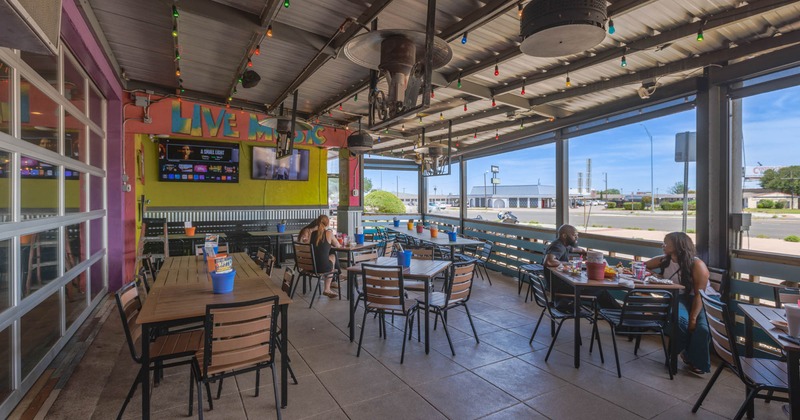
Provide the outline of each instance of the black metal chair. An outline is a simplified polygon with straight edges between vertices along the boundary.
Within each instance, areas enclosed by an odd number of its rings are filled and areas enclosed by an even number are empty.
[[[616,341],[615,337],[618,330],[623,329],[626,335],[637,335],[634,354],[637,354],[642,335],[660,335],[667,366],[669,366],[669,354],[664,336],[664,329],[669,319],[672,295],[668,290],[632,290],[626,295],[622,309],[599,309],[599,315],[610,324],[618,376],[621,378],[621,372]],[[672,371],[668,368],[671,380],[673,378]]]
[[[195,355],[193,362],[192,380],[197,382],[198,416],[202,420],[203,412],[200,403],[202,399],[202,384],[208,389],[210,382],[221,381],[226,377],[256,371],[255,397],[259,396],[260,382],[260,369],[270,368],[272,372],[273,385],[277,418],[281,420],[280,401],[277,377],[274,369],[278,308],[278,296],[272,296],[264,298],[242,302],[210,305],[206,306],[204,341],[203,346]]]
[[[550,299],[544,285],[544,279],[541,275],[528,274],[531,278],[533,301],[543,309],[528,343],[532,344],[541,322],[546,314],[553,322],[558,321],[558,325],[552,338],[545,360],[548,360],[554,345],[564,321],[570,319],[575,319],[574,313],[561,311],[556,306]],[[581,306],[579,316],[593,322],[593,313],[588,311]],[[599,334],[597,334],[598,345],[602,359],[602,348],[600,347]],[[597,330],[596,323],[593,323],[593,338]]]
[[[727,304],[714,300],[701,291],[701,296],[711,334],[712,344],[715,352],[722,361],[719,365],[692,409],[693,414],[697,411],[723,370],[728,367],[743,382],[747,390],[747,397],[736,414],[735,419],[741,419],[747,411],[751,409],[753,400],[757,398],[762,399],[789,402],[788,398],[773,395],[773,392],[788,393],[788,376],[786,363],[777,360],[757,358],[750,358],[739,356],[737,345],[733,338],[733,314],[729,312]],[[752,417],[752,411],[747,417]],[[766,395],[760,394],[766,391]]]
[[[491,286],[492,282],[486,265],[490,258],[492,253],[493,245],[491,242],[484,242],[480,251],[475,257],[471,257],[464,254],[456,254],[459,258],[466,262],[475,262],[479,268],[476,271],[482,280],[488,280]],[[482,274],[480,268],[484,269]]]
[[[522,285],[525,283],[529,284],[526,292],[525,301],[527,303],[529,296],[533,299],[532,292],[532,288],[531,275],[540,276],[544,276],[544,268],[541,264],[532,263],[518,266],[518,295],[521,294]]]
[[[137,286],[134,281],[124,286],[116,292],[115,299],[130,353],[132,358],[138,365],[143,362],[137,351],[136,342],[140,340],[147,340],[149,344],[150,364],[147,368],[155,371],[155,381],[157,385],[164,368],[182,365],[192,365],[192,357],[201,346],[203,334],[202,330],[156,336],[142,337],[142,326],[135,323],[142,306]],[[116,418],[121,419],[127,406],[139,384],[138,375],[130,389]],[[193,404],[191,399],[192,393],[190,388],[189,415],[191,415]],[[210,388],[207,388],[209,395],[208,402],[211,407]]]
[[[313,305],[315,297],[319,294],[321,295],[321,282],[327,277],[333,277],[333,281],[338,283],[339,271],[335,267],[331,270],[326,272],[318,272],[316,261],[314,258],[314,248],[313,244],[309,244],[297,242],[293,242],[294,252],[298,274],[304,283],[304,293],[305,291],[305,282],[313,278],[317,279],[317,283],[314,289],[309,306],[310,309]]]
[[[475,262],[459,262],[451,266],[448,280],[445,285],[445,292],[432,292],[429,297],[429,310],[435,314],[435,319],[434,330],[440,318],[441,318],[444,330],[448,340],[452,355],[455,356],[454,348],[447,327],[447,311],[460,307],[464,308],[471,326],[476,342],[480,343],[467,303],[470,298],[474,275],[476,265]],[[425,303],[417,299],[418,305]]]

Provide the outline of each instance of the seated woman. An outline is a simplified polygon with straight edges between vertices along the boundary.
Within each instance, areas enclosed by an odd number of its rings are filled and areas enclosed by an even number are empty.
[[[301,243],[310,243],[310,236],[312,231],[316,229],[322,216],[320,216],[311,222],[300,230],[297,237],[297,241]]]
[[[696,256],[696,249],[690,237],[682,232],[673,232],[666,235],[662,245],[665,254],[646,261],[646,267],[651,270],[660,269],[662,277],[685,286],[679,297],[679,305],[678,324],[679,336],[675,338],[677,347],[681,352],[682,359],[692,373],[701,374],[709,372],[711,367],[710,360],[710,333],[708,324],[701,300],[700,291],[704,291],[709,296],[720,296],[710,285],[708,268],[705,263]]]
[[[315,229],[311,231],[310,238],[310,243],[313,245],[314,259],[318,272],[322,273],[331,272],[336,268],[336,255],[331,248],[341,246],[339,242],[331,231],[327,230],[329,224],[329,220],[328,216],[322,215],[317,219],[318,223]],[[324,289],[323,294],[331,298],[338,297],[338,294],[331,291],[332,274],[324,279]]]

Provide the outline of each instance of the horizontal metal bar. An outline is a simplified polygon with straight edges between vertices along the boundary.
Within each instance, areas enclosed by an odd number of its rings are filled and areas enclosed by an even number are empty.
[[[22,221],[15,223],[0,223],[0,241],[7,240],[13,237],[41,232],[56,229],[62,226],[67,226],[102,218],[106,215],[106,210],[94,210],[94,211],[41,218]]]

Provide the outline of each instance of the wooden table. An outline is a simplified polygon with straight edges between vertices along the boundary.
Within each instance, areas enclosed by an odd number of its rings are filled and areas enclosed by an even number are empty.
[[[352,240],[348,246],[332,247],[332,249],[338,253],[339,252],[346,253],[348,263],[353,262],[353,253],[355,252],[362,251],[374,248],[380,245],[380,242],[366,241],[362,244],[357,244]]]
[[[561,271],[556,268],[547,267],[551,273],[551,278],[554,277],[562,281],[574,289],[574,367],[580,368],[580,355],[579,351],[580,345],[580,303],[581,291],[584,289],[628,289],[615,280],[589,280],[586,272],[582,271],[579,275]],[[656,289],[672,291],[671,327],[671,334],[669,342],[670,364],[673,373],[677,372],[677,361],[678,353],[675,347],[676,339],[678,332],[678,307],[679,291],[685,288],[679,284],[647,284],[635,283],[635,289]]]
[[[753,325],[756,324],[774,340],[786,352],[787,360],[789,400],[795,403],[789,405],[790,419],[800,420],[800,346],[780,338],[779,335],[785,333],[772,325],[771,320],[779,320],[786,321],[785,310],[755,305],[741,304],[737,305],[745,315],[745,357],[753,357]]]
[[[176,240],[181,240],[179,241],[188,240],[190,243],[190,251],[188,255],[194,255],[195,251],[194,249],[198,241],[205,242],[205,233],[197,233],[194,235],[187,235],[184,233],[179,234],[169,234],[167,239],[171,241]],[[219,239],[227,239],[227,235],[224,233],[216,233]]]
[[[424,325],[425,351],[427,355],[430,351],[429,328],[429,319],[428,315],[429,311],[430,285],[431,281],[438,275],[447,269],[452,263],[448,261],[412,259],[409,269],[403,271],[403,276],[404,280],[416,280],[421,281],[424,285],[424,308],[425,314]],[[354,341],[355,331],[355,300],[354,298],[355,276],[362,272],[361,263],[347,268],[348,278],[348,296],[350,308],[349,323],[350,342]],[[373,264],[384,266],[397,266],[397,258],[391,257],[379,257]]]
[[[142,325],[142,337],[149,337],[153,329],[200,321],[205,317],[206,304],[242,302],[277,295],[281,312],[281,326],[283,337],[281,341],[281,404],[284,408],[288,402],[288,306],[292,301],[245,253],[233,253],[233,266],[236,271],[234,291],[227,294],[214,294],[210,277],[207,270],[207,265],[202,256],[169,257],[165,261],[143,305],[136,322]],[[150,370],[149,341],[142,338],[140,381],[142,385],[142,419],[149,419],[150,409],[149,374]]]
[[[276,257],[276,267],[281,268],[281,252],[280,241],[281,237],[286,236],[292,237],[299,234],[301,230],[285,230],[284,232],[270,231],[251,231],[247,232],[250,236],[255,237],[269,237],[272,243],[272,238],[275,237]]]
[[[430,243],[437,246],[444,246],[450,248],[451,261],[454,261],[455,255],[454,249],[457,247],[484,245],[484,242],[479,240],[469,239],[458,236],[456,241],[450,241],[446,232],[440,231],[436,238],[432,238],[428,229],[423,230],[423,233],[419,233],[415,230],[409,230],[407,228],[399,227],[395,227],[391,224],[380,226],[388,230],[415,238],[423,242]]]

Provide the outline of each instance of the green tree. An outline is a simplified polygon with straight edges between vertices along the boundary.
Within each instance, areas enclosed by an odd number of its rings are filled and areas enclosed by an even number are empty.
[[[683,194],[685,189],[685,186],[683,182],[676,182],[673,186],[668,189],[668,192],[672,194]]]
[[[765,171],[760,181],[762,188],[779,191],[788,194],[792,194],[796,195],[800,194],[800,166],[796,165],[781,168],[777,171],[770,169]]]
[[[386,191],[376,190],[373,191],[365,197],[365,206],[376,213],[385,214],[404,214],[406,210],[405,206],[399,198],[393,194]]]
[[[616,195],[621,194],[620,190],[615,188],[611,188],[604,191],[603,190],[603,194],[610,195],[608,194]]]
[[[365,194],[369,193],[373,189],[373,185],[371,179],[367,178],[364,178],[363,189],[363,190]]]

